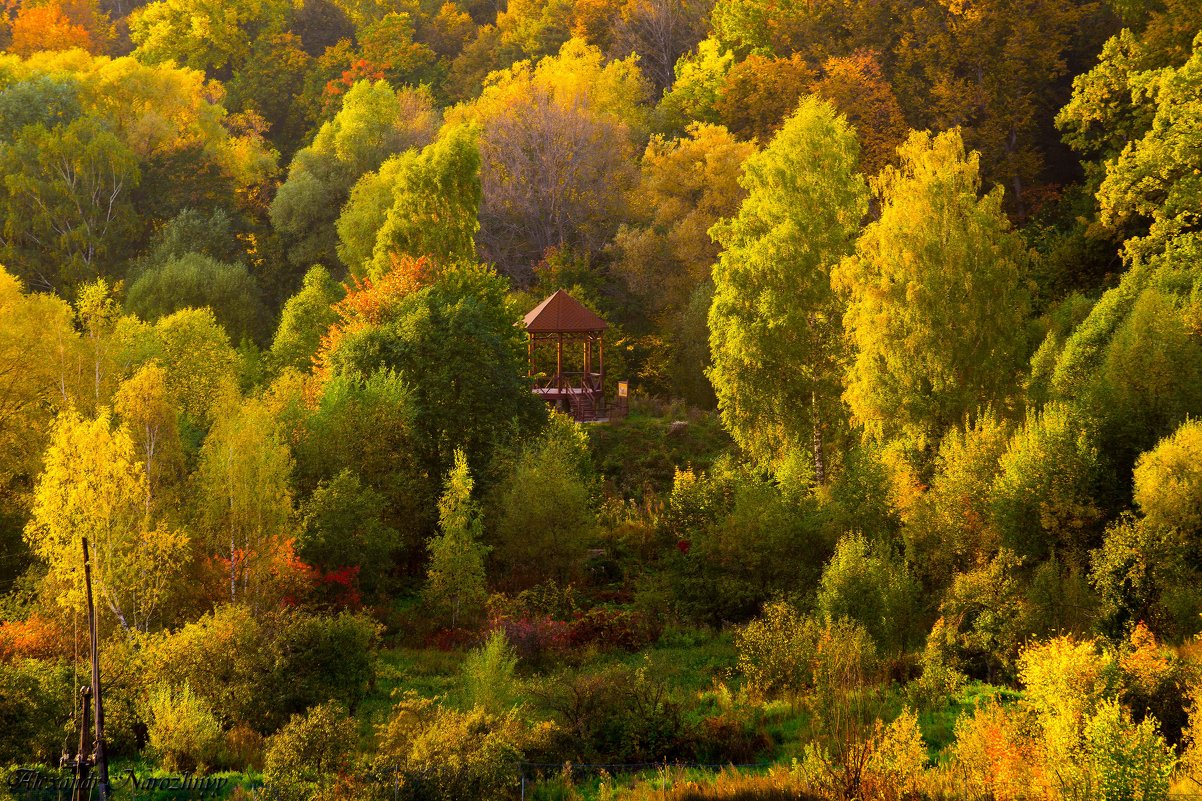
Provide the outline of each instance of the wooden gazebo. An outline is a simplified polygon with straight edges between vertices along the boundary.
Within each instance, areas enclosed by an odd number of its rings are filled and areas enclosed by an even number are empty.
[[[581,422],[606,418],[604,390],[604,332],[608,327],[606,322],[561,289],[550,296],[524,317],[524,324],[528,335],[529,373],[534,382],[533,393]],[[554,372],[550,372],[550,356],[553,351],[555,358]],[[540,361],[547,364],[547,370],[539,370]]]

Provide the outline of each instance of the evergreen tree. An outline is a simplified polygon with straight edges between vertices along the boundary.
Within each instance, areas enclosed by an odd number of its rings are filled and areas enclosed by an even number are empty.
[[[430,561],[424,593],[426,603],[444,614],[449,612],[452,629],[457,626],[461,615],[468,616],[480,610],[487,595],[483,560],[489,549],[480,543],[483,525],[478,505],[471,497],[474,484],[464,452],[458,448],[455,453],[454,466],[448,476],[445,490],[439,502],[439,522],[441,533],[428,542]]]

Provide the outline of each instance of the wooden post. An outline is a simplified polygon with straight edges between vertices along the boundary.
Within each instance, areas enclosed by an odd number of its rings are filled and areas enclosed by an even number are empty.
[[[563,333],[558,333],[557,354],[557,365],[556,386],[558,390],[562,391],[562,382],[563,350]]]
[[[87,783],[89,771],[89,760],[87,754],[87,735],[89,723],[88,719],[90,711],[89,701],[91,693],[90,687],[86,685],[80,688],[79,696],[80,700],[80,733],[79,746],[74,767],[74,784],[71,797],[72,801],[87,801],[89,794],[87,787]]]
[[[602,332],[599,336],[599,374],[603,387],[604,377],[604,335]]]
[[[534,371],[534,360],[535,342],[533,334],[528,334],[528,378],[532,378]]]
[[[100,801],[109,801],[109,780],[104,738],[104,719],[98,655],[98,644],[96,618],[92,592],[90,561],[86,536],[82,541],[84,559],[85,579],[89,623],[92,683],[91,687],[94,704],[94,764],[96,769],[98,796]]]

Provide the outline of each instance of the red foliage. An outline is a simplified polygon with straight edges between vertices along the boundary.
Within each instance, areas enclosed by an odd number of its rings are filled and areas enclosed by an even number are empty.
[[[509,644],[520,657],[527,660],[537,660],[551,653],[561,651],[570,645],[570,625],[562,621],[554,620],[550,615],[513,617],[505,616],[496,617],[490,622],[489,630],[499,629],[503,631]]]
[[[568,641],[573,647],[594,644],[604,648],[617,648],[634,652],[657,640],[662,630],[662,625],[638,612],[610,607],[595,607],[585,612],[578,613],[569,626]]]

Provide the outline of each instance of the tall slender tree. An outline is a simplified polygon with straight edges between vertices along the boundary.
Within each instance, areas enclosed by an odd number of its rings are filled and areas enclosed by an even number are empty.
[[[448,476],[445,490],[439,502],[439,522],[441,533],[431,538],[428,544],[430,560],[424,593],[427,604],[445,614],[449,612],[452,629],[457,626],[461,615],[466,616],[479,612],[486,596],[484,557],[489,549],[480,542],[483,531],[483,523],[478,505],[471,497],[474,484],[464,452],[458,448],[455,452],[454,466]]]
[[[808,96],[764,151],[747,161],[740,183],[749,193],[735,218],[715,224],[710,233],[723,249],[714,271],[715,292],[709,320],[713,366],[709,373],[717,395],[723,422],[738,444],[762,465],[781,467],[803,453],[812,457],[816,481],[825,482],[824,442],[844,414],[840,404],[841,302],[831,288],[830,271],[850,251],[867,207],[867,184],[857,171],[859,150],[853,130],[828,102]]]

